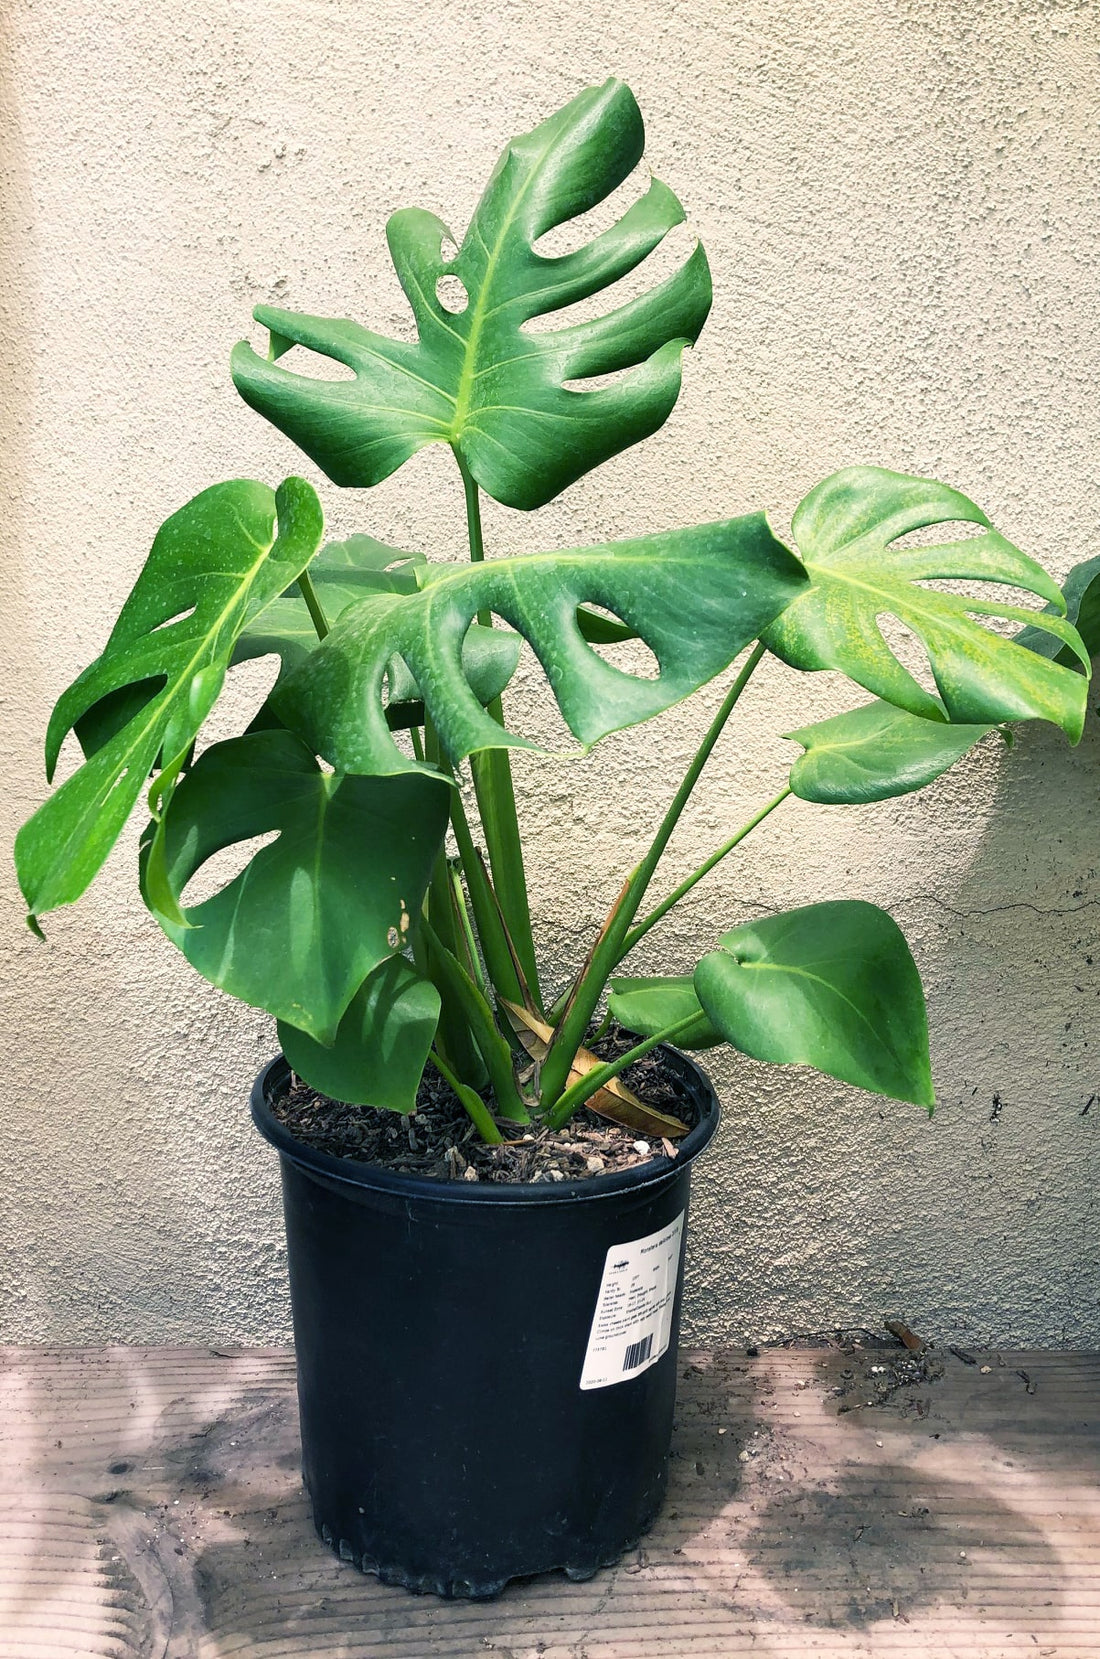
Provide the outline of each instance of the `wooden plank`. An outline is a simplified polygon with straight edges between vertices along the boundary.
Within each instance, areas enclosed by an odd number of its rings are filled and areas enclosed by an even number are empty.
[[[293,1357],[282,1351],[0,1349],[0,1659],[537,1659],[734,1659],[738,1656],[977,1659],[1100,1655],[1100,1357],[1047,1352],[978,1356],[972,1366],[946,1354],[942,1373],[896,1386],[898,1353],[847,1344],[685,1357],[670,1501],[654,1532],[621,1565],[582,1585],[553,1575],[511,1588],[494,1604],[443,1603],[379,1585],[329,1555],[313,1534],[298,1477]]]

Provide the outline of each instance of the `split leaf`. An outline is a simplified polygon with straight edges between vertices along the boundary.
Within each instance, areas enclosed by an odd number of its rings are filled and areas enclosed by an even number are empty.
[[[531,132],[513,139],[498,162],[456,258],[443,254],[451,233],[437,216],[416,208],[395,213],[386,228],[390,254],[418,326],[415,342],[398,342],[346,320],[316,318],[259,305],[253,316],[271,332],[271,358],[265,361],[244,341],[232,353],[232,375],[243,399],[285,433],[339,485],[377,485],[426,444],[452,444],[478,484],[504,504],[525,510],[541,506],[584,473],[659,429],[673,408],[680,388],[682,352],[701,331],[712,299],[708,264],[700,245],[674,274],[642,295],[591,319],[532,333],[524,325],[605,290],[637,267],[685,217],[676,196],[657,179],[614,225],[572,253],[548,258],[534,247],[543,234],[600,204],[628,175],[643,155],[644,127],[636,100],[620,80],[587,89]],[[355,379],[327,380],[293,374],[273,361],[297,343],[352,369]],[[465,299],[459,310],[445,306],[436,289],[445,277],[459,283]],[[566,383],[632,369],[611,385],[574,391]]]
[[[645,720],[687,696],[718,673],[801,591],[806,579],[798,562],[759,514],[603,546],[501,559],[470,566],[432,566],[421,572],[421,590],[414,595],[379,595],[349,608],[305,663],[272,694],[277,715],[340,770],[382,774],[416,769],[393,741],[383,707],[384,678],[394,654],[404,658],[451,763],[484,749],[535,746],[500,726],[482,707],[463,668],[462,646],[472,620],[482,609],[495,612],[527,639],[543,666],[567,725],[586,747],[614,731]],[[577,609],[586,601],[612,611],[640,636],[658,660],[659,675],[649,680],[612,667],[585,640],[577,624]]]
[[[779,1064],[804,1063],[826,1074],[877,1093],[927,1106],[933,1106],[925,1001],[918,972],[901,930],[887,913],[864,901],[833,901],[765,917],[730,930],[695,969],[694,982],[702,1009],[727,1042],[754,1058]]]
[[[371,595],[417,593],[417,572],[428,564],[423,554],[403,552],[362,535],[325,546],[309,568],[309,577],[330,628],[352,605]],[[296,584],[246,627],[235,645],[234,663],[275,653],[281,660],[279,683],[305,663],[319,643],[317,630]],[[474,622],[463,641],[462,669],[478,702],[485,706],[502,693],[516,669],[523,639],[511,630],[483,627]],[[394,656],[386,666],[385,709],[387,724],[393,729],[423,724],[423,703],[418,687],[402,658]]]
[[[1059,664],[1048,662],[973,619],[984,616],[1035,624],[1073,650],[1088,672],[1088,659],[1077,633],[1064,618],[1065,604],[1059,589],[1043,568],[1009,543],[970,499],[942,484],[873,467],[854,467],[835,474],[813,489],[796,510],[792,532],[812,582],[762,637],[770,650],[799,670],[837,669],[872,693],[913,714],[931,719],[975,724],[1041,718],[1057,723],[1075,743],[1083,730],[1087,677]],[[1002,583],[1041,597],[1052,607],[1049,615],[999,601],[980,600],[922,585],[939,578]],[[878,626],[883,615],[904,624],[925,649],[943,705],[897,659]],[[934,545],[896,547],[897,539],[926,526],[959,521],[982,526],[981,534]]]
[[[64,737],[76,726],[89,757],[20,830],[15,849],[20,883],[33,916],[79,898],[105,861],[155,765],[161,766],[165,790],[169,789],[197,733],[219,694],[237,637],[246,623],[301,573],[316,552],[322,534],[322,513],[316,493],[303,479],[288,478],[276,493],[261,483],[238,479],[203,491],[164,523],[101,656],[60,697],[49,723],[46,745],[47,775],[52,777]]]

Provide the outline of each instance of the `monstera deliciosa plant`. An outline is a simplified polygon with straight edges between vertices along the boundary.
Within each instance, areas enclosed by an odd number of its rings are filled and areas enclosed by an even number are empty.
[[[697,339],[711,304],[711,274],[701,245],[668,279],[588,320],[529,326],[606,290],[641,264],[685,214],[674,193],[656,179],[611,227],[560,257],[538,251],[545,233],[601,203],[638,165],[643,123],[629,88],[609,80],[506,147],[457,252],[441,219],[415,208],[390,218],[388,248],[417,323],[414,342],[394,341],[355,323],[257,307],[270,341],[266,357],[240,343],[231,366],[239,393],[341,487],[370,488],[429,443],[451,447],[466,505],[470,563],[450,566],[358,536],[323,546],[322,509],[310,483],[229,481],[206,490],[166,521],[102,654],[62,696],[48,725],[48,770],[72,731],[86,758],[20,832],[16,858],[32,921],[85,891],[139,800],[151,812],[141,851],[141,893],[166,933],[209,982],[273,1016],[292,1069],[333,1098],[412,1112],[426,1064],[448,1081],[489,1143],[526,1124],[560,1127],[583,1102],[621,1121],[674,1135],[685,1127],[638,1102],[617,1074],[660,1041],[697,1049],[724,1042],[762,1061],[803,1063],[877,1093],[932,1106],[926,1019],[919,974],[899,928],[866,901],[820,902],[717,932],[691,976],[630,978],[629,953],[674,903],[788,798],[853,805],[921,788],[1004,722],[1041,718],[1081,736],[1089,661],[1057,584],[953,487],[872,467],[853,467],[824,480],[798,506],[788,547],[761,512],[595,546],[486,558],[479,498],[528,512],[662,426],[679,396],[682,353]],[[509,751],[533,746],[510,729],[502,702],[525,640],[542,665],[562,715],[583,750],[686,699],[746,655],[649,843],[567,986],[543,987],[533,935]],[[666,844],[747,682],[769,654],[802,671],[837,670],[872,696],[851,712],[789,734],[802,748],[786,786],[670,894],[651,893]],[[202,747],[202,727],[234,663],[276,653],[282,665],[263,709],[240,736]],[[187,885],[213,854],[267,836],[220,892],[189,904]],[[640,1040],[608,1062],[583,1046],[608,990],[610,1012]],[[933,692],[895,654],[883,618],[899,622],[927,653]],[[637,637],[657,659],[653,678],[616,668],[601,649]],[[279,361],[298,346],[342,364],[353,378],[303,377]],[[1003,585],[1046,606],[963,595],[958,582]]]

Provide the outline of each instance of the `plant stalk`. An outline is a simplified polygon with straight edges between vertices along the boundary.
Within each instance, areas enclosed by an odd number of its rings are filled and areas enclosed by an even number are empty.
[[[756,644],[727,693],[700,744],[642,862],[635,869],[573,993],[572,1001],[558,1027],[541,1070],[541,1100],[544,1111],[553,1112],[565,1086],[576,1052],[581,1045],[604,986],[622,955],[624,942],[667,844],[716,742],[766,649],[762,643]]]
[[[619,961],[623,960],[647,932],[699,881],[704,877],[785,800],[793,793],[788,784],[752,818],[714,852],[687,877],[662,901],[628,932],[624,940]]]
[[[330,630],[324,611],[311,579],[307,572],[303,571],[298,578],[299,588],[308,610],[319,640],[323,641]]]
[[[511,767],[507,749],[485,750],[471,756],[470,764],[494,887],[511,940],[534,999],[541,1008],[541,1002],[528,896]],[[476,563],[484,562],[484,543],[478,487],[457,448],[454,452],[464,487],[470,560]],[[488,704],[487,713],[503,727],[505,721],[500,697]],[[478,612],[479,625],[492,627],[492,612]]]
[[[470,1117],[484,1142],[491,1145],[503,1144],[504,1137],[478,1094],[458,1079],[443,1059],[434,1050],[429,1052],[428,1059],[453,1090]]]

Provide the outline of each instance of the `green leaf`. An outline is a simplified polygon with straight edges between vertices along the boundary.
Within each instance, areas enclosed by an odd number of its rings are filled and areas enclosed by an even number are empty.
[[[609,1012],[624,1028],[643,1037],[653,1036],[694,1015],[699,1024],[676,1037],[676,1046],[685,1049],[705,1049],[722,1042],[723,1038],[704,1015],[691,976],[657,976],[644,978],[616,977],[609,981]]]
[[[1100,554],[1075,566],[1063,584],[1062,591],[1066,617],[1077,628],[1089,657],[1100,656]],[[1076,653],[1040,627],[1027,626],[1016,637],[1016,643],[1040,655],[1071,666],[1076,662]],[[1050,615],[1052,607],[1048,605],[1042,614]]]
[[[828,804],[858,804],[886,799],[920,789],[939,776],[995,727],[991,725],[951,724],[915,716],[886,702],[876,701],[839,716],[784,734],[806,751],[791,767],[790,784],[794,794],[806,800]]]
[[[278,1034],[283,1053],[296,1074],[331,1099],[410,1113],[416,1110],[417,1090],[436,1030],[440,1008],[439,992],[403,957],[395,955],[370,974],[352,1000],[340,1022],[333,1045],[326,1047],[286,1021],[278,1021]]]
[[[705,1013],[730,1044],[756,1059],[782,1064],[801,1063],[874,1092],[932,1107],[933,1103],[925,1003],[917,968],[897,924],[883,910],[862,901],[835,901],[793,910],[733,928],[697,966],[693,983]]]
[[[412,594],[417,592],[417,572],[427,567],[425,556],[388,547],[366,536],[352,536],[345,542],[328,544],[310,565],[309,575],[330,628],[351,605],[376,594]],[[317,631],[296,585],[270,604],[243,631],[234,649],[233,663],[276,654],[281,660],[278,684],[305,662],[319,644]],[[521,637],[509,630],[483,627],[474,622],[463,644],[462,667],[479,702],[485,706],[502,693],[515,671],[522,645]],[[419,689],[402,658],[395,655],[386,666],[386,719],[391,730],[423,723],[423,704]]]
[[[333,1044],[347,1006],[369,973],[404,949],[411,921],[417,916],[447,821],[449,785],[428,777],[366,778],[326,774],[293,733],[274,730],[253,733],[209,747],[178,786],[162,819],[164,866],[169,891],[177,905],[192,875],[219,850],[277,830],[277,839],[257,850],[244,869],[209,900],[183,908],[182,927],[150,893],[145,862],[142,891],[164,930],[210,983],[300,1029],[324,1044]]]
[[[530,333],[523,325],[601,292],[639,265],[685,216],[676,196],[658,181],[609,229],[572,253],[548,258],[534,249],[543,234],[598,205],[625,179],[643,155],[644,128],[634,96],[622,82],[612,80],[583,92],[557,114],[510,143],[493,172],[456,258],[443,256],[448,227],[430,212],[409,208],[393,215],[386,230],[391,256],[416,320],[418,337],[413,343],[395,341],[346,320],[315,318],[259,305],[253,316],[270,331],[273,358],[297,343],[353,369],[354,379],[325,380],[293,374],[239,342],[232,356],[233,381],[246,401],[285,433],[339,485],[376,485],[428,443],[452,444],[481,488],[506,505],[527,510],[542,505],[583,474],[661,427],[679,395],[682,350],[697,339],[712,300],[709,268],[700,245],[668,280],[597,318]],[[458,278],[466,301],[457,313],[444,307],[436,293],[441,277]],[[565,384],[626,369],[634,372],[600,389],[572,390]]]
[[[386,666],[395,652],[403,656],[422,692],[441,743],[452,762],[483,749],[536,746],[502,728],[482,708],[463,671],[460,648],[472,618],[481,610],[495,611],[527,639],[543,666],[567,725],[586,747],[613,731],[647,719],[685,697],[722,670],[799,591],[805,579],[798,562],[773,535],[763,513],[718,523],[599,547],[502,559],[466,567],[432,566],[422,573],[422,590],[414,596],[378,596],[349,609],[305,664],[272,695],[276,713],[340,770],[382,774],[414,769],[387,729],[381,698]],[[638,678],[609,665],[584,639],[577,624],[577,607],[587,600],[619,615],[653,651],[661,671],[655,679]]]
[[[838,669],[872,693],[916,715],[942,721],[944,705],[951,720],[975,725],[1039,717],[1058,723],[1076,743],[1083,727],[1087,683],[1079,673],[1043,660],[973,620],[980,615],[1037,623],[1087,660],[1075,630],[1058,615],[1046,615],[1005,603],[974,599],[921,585],[939,578],[1003,583],[1040,596],[1060,612],[1065,609],[1059,589],[1043,568],[1011,545],[968,498],[941,484],[872,467],[855,467],[835,474],[811,491],[796,510],[792,528],[812,584],[763,635],[768,648],[788,663],[802,670]],[[894,617],[915,635],[926,650],[943,706],[899,662],[879,630],[880,616]],[[896,547],[897,538],[924,527],[958,520],[982,526],[983,534],[935,545]]]
[[[158,760],[168,789],[222,686],[237,636],[247,621],[297,577],[313,557],[322,535],[322,513],[316,494],[306,481],[289,477],[277,492],[247,479],[218,485],[201,493],[165,522],[101,655],[61,697],[50,720],[46,742],[47,772],[51,779],[65,735],[78,727],[89,758],[28,821],[16,840],[19,881],[33,915],[79,898],[100,869]]]

